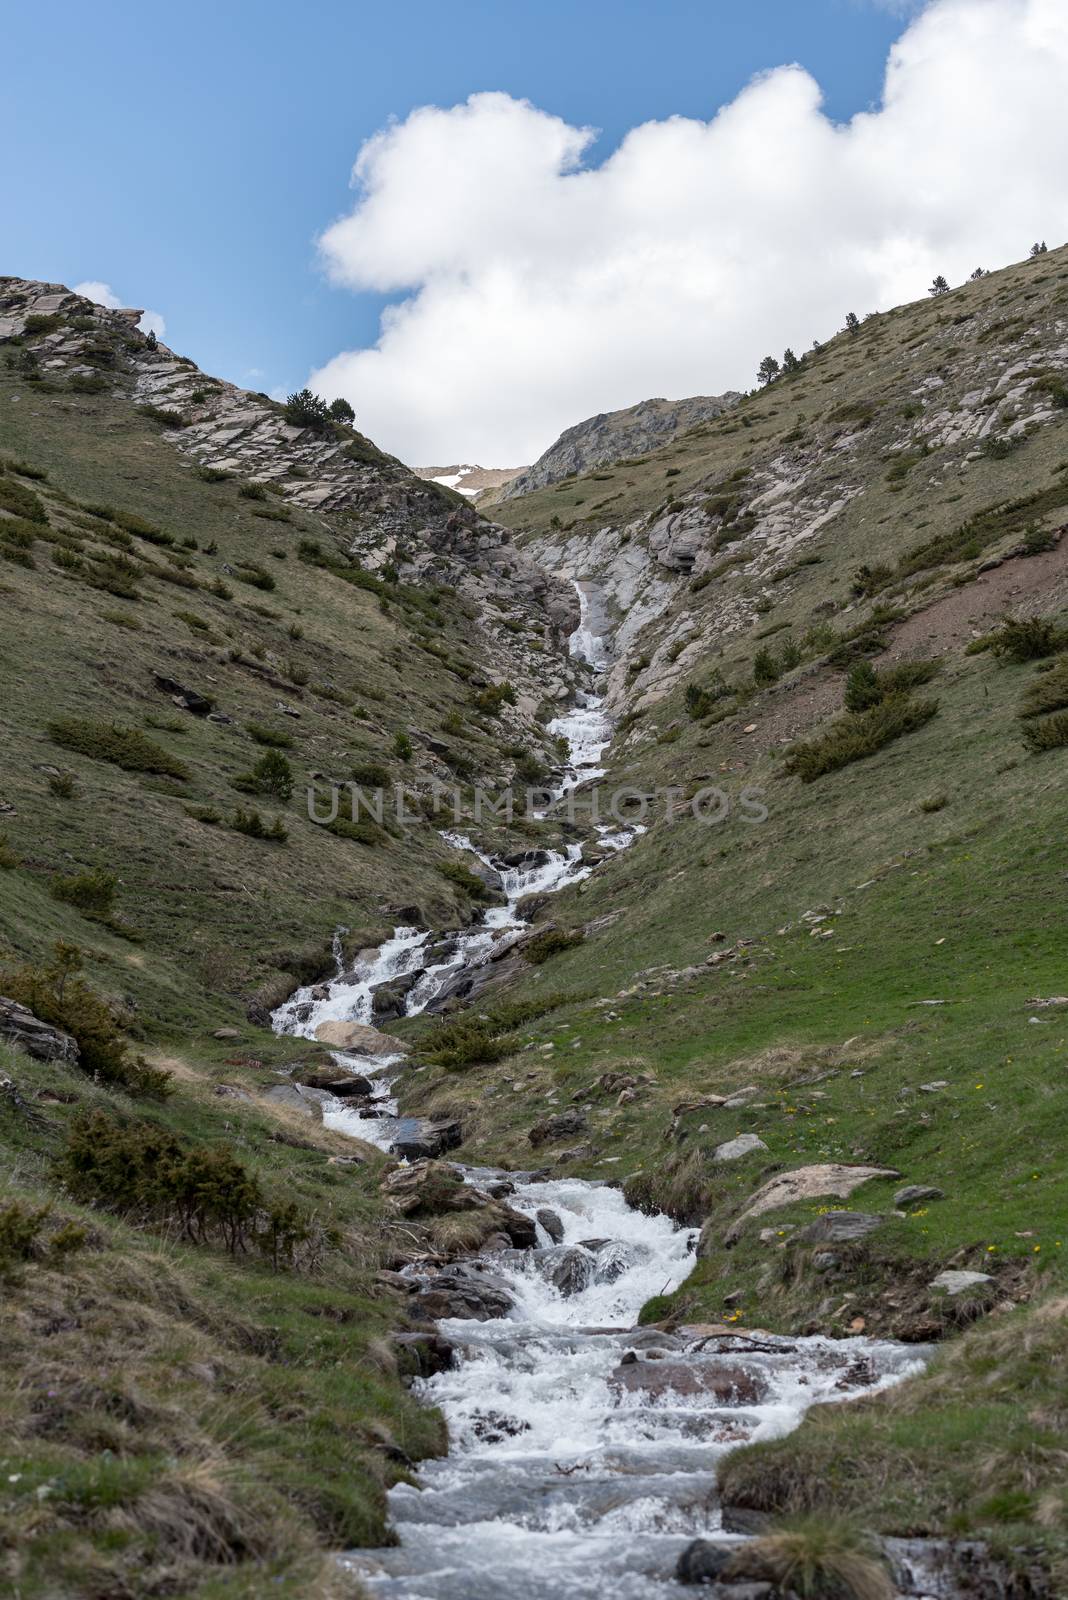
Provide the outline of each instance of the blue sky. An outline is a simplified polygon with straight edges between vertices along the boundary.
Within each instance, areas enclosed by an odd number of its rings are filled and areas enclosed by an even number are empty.
[[[477,90],[500,89],[602,134],[591,159],[601,160],[631,125],[676,114],[706,119],[760,70],[796,59],[823,85],[830,114],[844,118],[877,96],[888,44],[901,28],[901,19],[878,6],[846,0],[542,0],[364,3],[283,4],[275,0],[80,5],[56,0],[51,5],[11,7],[4,24],[6,66],[0,116],[3,162],[3,271],[61,281],[104,280],[126,300],[158,308],[167,319],[168,339],[207,369],[242,382],[256,368],[266,388],[295,385],[338,350],[373,343],[383,298],[329,287],[316,260],[313,238],[348,206],[350,168],[365,137],[421,104],[451,105]]]

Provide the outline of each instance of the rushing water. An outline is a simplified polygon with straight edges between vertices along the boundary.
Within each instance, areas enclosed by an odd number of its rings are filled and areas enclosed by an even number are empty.
[[[677,1287],[693,1268],[696,1234],[665,1216],[637,1213],[607,1184],[465,1169],[466,1182],[510,1186],[509,1204],[537,1219],[537,1249],[505,1251],[483,1263],[512,1298],[508,1314],[484,1321],[450,1319],[439,1326],[456,1351],[451,1368],[419,1383],[421,1392],[448,1419],[450,1454],[421,1468],[418,1486],[398,1486],[389,1496],[398,1547],[345,1555],[374,1596],[432,1600],[661,1600],[693,1593],[672,1577],[679,1553],[692,1538],[720,1530],[715,1471],[722,1453],[741,1442],[778,1436],[794,1428],[809,1405],[894,1383],[923,1362],[917,1350],[864,1339],[797,1338],[684,1328],[674,1335],[633,1326],[644,1302]],[[427,931],[405,926],[346,973],[336,941],[337,975],[331,983],[303,988],[274,1014],[277,1030],[312,1037],[324,1021],[373,1022],[374,991],[382,985],[419,973],[405,1000],[407,1015],[422,1012],[462,973],[485,963],[523,927],[516,905],[525,894],[554,892],[589,875],[577,843],[512,867],[487,856],[465,835],[447,834],[446,841],[499,871],[506,902],[434,951]],[[597,695],[587,692],[550,727],[568,741],[570,755],[557,794],[598,777],[612,729]],[[389,1089],[400,1055],[377,1058],[375,1101],[357,1110],[337,1101],[324,1113],[327,1124],[389,1147],[404,1125]],[[587,597],[581,591],[582,612],[571,650],[599,670],[609,663],[605,641],[590,632]],[[601,846],[624,849],[641,829],[602,829]],[[368,1074],[368,1060],[334,1053],[339,1065]]]

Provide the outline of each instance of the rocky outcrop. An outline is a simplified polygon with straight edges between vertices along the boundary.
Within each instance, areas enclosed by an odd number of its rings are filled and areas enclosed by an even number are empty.
[[[14,1000],[0,996],[0,1037],[7,1043],[25,1051],[34,1058],[45,1061],[57,1061],[73,1066],[78,1064],[80,1053],[75,1039],[69,1034],[40,1020],[26,1007]]]
[[[829,1197],[845,1199],[858,1187],[875,1178],[898,1178],[902,1175],[894,1169],[828,1163],[804,1167],[774,1176],[753,1194],[742,1212],[727,1232],[726,1242],[730,1243],[736,1240],[745,1222],[766,1212],[805,1200]],[[699,1253],[703,1253],[710,1246],[702,1237]]]
[[[621,410],[591,417],[569,428],[533,464],[506,483],[498,498],[513,499],[550,485],[566,477],[643,454],[669,442],[679,434],[722,413],[742,397],[734,391],[718,396],[698,396],[680,400],[650,399]]]
[[[338,1049],[373,1056],[407,1054],[407,1047],[403,1042],[365,1024],[341,1021],[328,1021],[320,1024],[316,1030],[316,1037],[318,1041]]]

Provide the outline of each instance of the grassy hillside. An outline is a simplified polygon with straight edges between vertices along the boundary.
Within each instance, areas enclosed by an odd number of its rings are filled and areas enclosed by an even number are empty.
[[[600,585],[620,617],[623,652],[609,682],[621,729],[607,783],[675,792],[675,817],[654,806],[645,837],[553,907],[558,922],[586,935],[536,970],[514,997],[547,989],[586,997],[517,1032],[511,1058],[423,1080],[411,1103],[466,1108],[476,1155],[491,1152],[624,1182],[629,1196],[704,1226],[694,1276],[645,1315],[841,1334],[862,1330],[926,1340],[988,1316],[968,1345],[897,1401],[815,1418],[785,1444],[732,1458],[729,1489],[745,1504],[798,1510],[804,1477],[822,1505],[835,1502],[827,1460],[864,1458],[847,1498],[884,1530],[985,1531],[1064,1564],[1064,1466],[1048,1444],[1058,1376],[1043,1354],[1058,1335],[1065,1256],[1068,1004],[1064,997],[1068,614],[1068,253],[1061,251],[871,321],[805,358],[801,369],[658,454],[501,507],[529,549]],[[738,1223],[749,1199],[772,1176],[823,1162],[893,1169],[842,1199],[825,1192]],[[836,1208],[876,1215],[880,1224],[860,1242],[820,1242]],[[1002,1405],[1027,1409],[1004,1452],[991,1453],[988,1383]],[[527,1130],[547,1112],[579,1108],[586,1124],[532,1150]],[[726,793],[730,815],[711,827],[691,816],[689,798],[712,785]],[[983,1272],[990,1280],[957,1297],[930,1286],[945,1268]],[[762,1141],[739,1160],[716,1160],[718,1147],[746,1133]],[[900,1208],[893,1196],[908,1183],[942,1193]],[[755,823],[742,791],[757,790],[767,818]]]
[[[331,970],[330,933],[340,925],[349,953],[385,932],[407,907],[431,925],[457,926],[476,914],[426,802],[433,783],[509,782],[519,766],[555,758],[544,723],[569,678],[544,588],[451,497],[423,484],[348,428],[321,434],[287,427],[280,408],[209,379],[111,314],[51,285],[0,281],[0,715],[6,760],[0,792],[0,993],[30,1001],[79,1037],[80,1068],[0,1047],[0,1318],[6,1377],[0,1476],[0,1587],[31,1597],[338,1595],[352,1591],[326,1552],[387,1539],[385,1488],[444,1443],[441,1420],[409,1399],[388,1334],[404,1322],[403,1301],[377,1274],[396,1260],[399,1238],[378,1191],[383,1158],[269,1097],[314,1047],[270,1034],[266,1013],[299,983]],[[308,820],[305,788],[329,780],[405,788],[410,820],[331,831]],[[165,381],[167,406],[144,397],[147,381]]]

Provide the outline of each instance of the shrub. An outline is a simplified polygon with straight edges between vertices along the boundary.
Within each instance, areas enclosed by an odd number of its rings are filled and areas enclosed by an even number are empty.
[[[151,1067],[140,1057],[132,1058],[109,1006],[80,978],[81,954],[75,946],[57,941],[52,961],[44,967],[24,966],[5,972],[0,980],[0,991],[29,1008],[38,1018],[71,1034],[79,1045],[81,1069],[105,1082],[133,1093],[162,1099],[171,1092],[171,1074]]]
[[[1022,700],[1019,715],[1025,719],[1039,716],[1068,707],[1068,657],[1056,662],[1048,672],[1044,672],[1031,683]]]
[[[584,935],[581,929],[569,930],[551,928],[538,935],[522,946],[522,954],[527,961],[536,965],[541,965],[552,956],[583,942]]]
[[[109,385],[105,377],[99,373],[85,374],[72,374],[68,381],[68,387],[72,392],[84,394],[97,394],[105,392],[109,389]]]
[[[113,918],[115,896],[118,883],[117,875],[99,869],[92,869],[70,877],[57,876],[52,879],[50,890],[53,898],[74,907],[91,919],[107,922]]]
[[[853,575],[851,585],[853,594],[858,597],[872,597],[890,582],[893,576],[892,568],[885,563],[875,563],[873,564],[863,564]]]
[[[14,870],[19,864],[19,856],[12,850],[6,833],[0,832],[0,870]]]
[[[1006,618],[999,631],[991,636],[989,648],[996,657],[1019,664],[1054,654],[1068,646],[1068,633],[1058,628],[1051,619],[1033,615],[1023,619]]]
[[[355,763],[349,770],[352,781],[363,788],[386,788],[390,781],[390,771],[385,765],[372,761]]]
[[[47,525],[48,519],[44,504],[36,493],[5,472],[0,472],[0,508],[31,523]]]
[[[442,723],[442,731],[452,735],[461,735],[464,731],[464,720],[459,711],[454,709],[447,714]]]
[[[126,1124],[98,1109],[76,1121],[57,1164],[61,1177],[72,1194],[144,1220],[175,1222],[187,1239],[202,1245],[220,1239],[232,1253],[245,1249],[254,1237],[265,1200],[257,1179],[247,1172],[228,1147],[186,1147],[173,1132],[146,1120]]]
[[[797,743],[787,754],[785,770],[801,777],[803,782],[810,782],[825,774],[872,755],[889,743],[923,725],[936,714],[939,702],[932,700],[916,701],[901,694],[883,700],[865,711],[847,713],[831,725],[827,732],[813,740]]]
[[[1005,459],[1012,454],[1025,443],[1024,435],[1012,435],[988,436],[982,443],[980,447],[982,455],[988,459],[995,460]]]
[[[172,409],[159,407],[153,404],[143,404],[137,408],[143,416],[163,427],[172,428],[179,428],[185,426],[185,420],[182,414]]]
[[[94,559],[87,570],[86,581],[92,586],[119,598],[137,600],[142,598],[136,582],[143,574],[143,570],[138,564],[121,554]]]
[[[487,687],[474,696],[473,704],[478,711],[494,716],[501,715],[504,705],[516,705],[516,691],[511,683],[505,681]]]
[[[244,563],[234,568],[234,575],[238,580],[262,591],[268,592],[276,590],[276,582],[273,576],[257,565],[249,563]]]
[[[245,482],[239,488],[238,493],[243,498],[258,501],[265,501],[267,496],[266,488],[260,482]]]
[[[478,877],[459,861],[450,861],[440,865],[439,870],[442,876],[474,900],[487,901],[493,898],[491,890]]]
[[[393,754],[400,760],[409,761],[413,754],[413,747],[412,742],[408,734],[401,729],[395,735],[392,747]]]
[[[272,748],[281,749],[291,749],[294,745],[294,740],[288,733],[270,728],[257,722],[246,723],[246,730],[254,740],[258,744]]]
[[[1023,737],[1025,745],[1032,753],[1041,753],[1068,746],[1068,712],[1060,712],[1025,728]]]
[[[847,709],[854,712],[863,711],[877,704],[883,697],[875,669],[868,660],[864,660],[855,664],[849,671],[844,692],[844,703]]]
[[[355,412],[350,403],[342,397],[338,397],[331,402],[328,408],[329,415],[334,421],[348,425],[355,424]]]
[[[287,758],[277,749],[271,748],[263,755],[248,772],[238,775],[233,781],[233,786],[244,793],[268,796],[286,803],[291,798],[293,790],[293,769]]]
[[[119,725],[62,716],[47,723],[47,732],[55,743],[84,755],[116,765],[126,770],[147,772],[182,780],[189,776],[188,769],[161,747],[138,730]]]
[[[52,555],[53,564],[61,569],[68,571],[77,571],[83,569],[83,563],[79,555],[73,550],[64,546],[58,545],[53,548]]]
[[[253,838],[271,842],[285,843],[288,838],[288,832],[278,817],[268,826],[257,811],[246,811],[239,808],[235,811],[231,824],[233,830]]]
[[[769,1581],[782,1591],[797,1595],[800,1600],[893,1600],[897,1592],[875,1539],[844,1519],[809,1517],[796,1519],[773,1532],[762,1534],[740,1548],[729,1566],[729,1576]],[[948,285],[945,290],[931,289],[931,293],[948,293]]]

